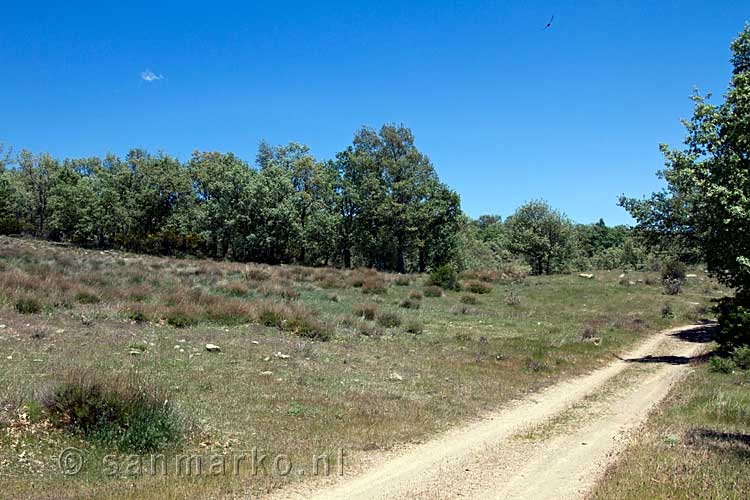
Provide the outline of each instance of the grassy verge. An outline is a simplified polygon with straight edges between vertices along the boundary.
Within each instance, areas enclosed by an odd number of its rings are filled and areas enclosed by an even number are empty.
[[[649,420],[644,430],[615,465],[608,470],[605,477],[590,498],[608,500],[642,498],[655,499],[691,499],[742,500],[750,497],[750,477],[747,472],[750,461],[750,371],[725,374],[711,372],[707,363],[698,366],[688,378],[672,391],[669,397]]]
[[[703,273],[697,273],[678,296],[665,296],[655,273],[629,273],[628,280],[619,279],[619,272],[597,272],[592,280],[575,276],[532,277],[518,282],[495,277],[461,292],[434,290],[423,276],[396,276],[365,270],[310,269],[291,266],[278,267],[148,257],[112,252],[96,252],[0,237],[0,425],[0,472],[6,497],[182,498],[234,492],[258,494],[314,475],[315,457],[327,455],[332,470],[338,470],[340,449],[352,467],[367,455],[429,438],[431,434],[478,417],[512,399],[610,362],[612,357],[651,332],[701,319],[711,299],[723,293]],[[197,428],[174,450],[164,451],[170,459],[178,454],[227,455],[254,451],[268,457],[262,469],[243,461],[236,473],[219,470],[177,479],[128,467],[128,455],[52,425],[38,403],[39,393],[78,367],[94,378],[140,380],[168,399],[171,408]],[[60,472],[59,453],[69,445],[81,450],[86,459],[80,473],[67,477]],[[269,462],[284,454],[294,465],[294,474],[279,475]],[[120,465],[115,475],[104,459],[113,453]],[[207,352],[207,343],[219,345],[221,352]]]

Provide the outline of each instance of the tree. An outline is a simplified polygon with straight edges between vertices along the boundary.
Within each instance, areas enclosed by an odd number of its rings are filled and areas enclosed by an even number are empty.
[[[572,253],[573,229],[571,221],[559,212],[550,208],[546,202],[541,200],[528,202],[519,208],[506,222],[510,250],[514,253],[525,256],[534,274],[547,274],[564,269],[567,260]]]
[[[695,107],[691,120],[684,122],[687,132],[684,150],[671,149],[666,145],[661,145],[667,167],[659,173],[667,182],[666,190],[654,194],[648,199],[639,200],[623,197],[619,201],[637,221],[637,229],[651,245],[677,247],[685,254],[694,256],[706,262],[708,268],[725,284],[745,292],[750,291],[750,24],[746,26],[732,44],[733,75],[723,103],[716,105],[708,103],[710,96],[703,97],[696,92],[692,97]]]
[[[49,200],[50,190],[60,164],[48,154],[44,154],[36,156],[29,151],[23,150],[18,157],[19,173],[24,191],[22,195],[26,198],[26,206],[29,211],[28,215],[35,227],[36,234],[40,236],[46,236],[47,220],[49,213]]]

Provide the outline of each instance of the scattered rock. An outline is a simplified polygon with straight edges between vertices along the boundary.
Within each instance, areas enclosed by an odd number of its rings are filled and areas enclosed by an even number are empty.
[[[284,354],[280,352],[278,352],[274,354],[274,358],[275,357],[279,359],[288,359],[292,356]]]
[[[205,345],[205,349],[209,352],[221,352],[221,348],[217,345],[209,343]]]
[[[635,282],[631,280],[632,281],[628,281],[628,285],[631,286],[637,285],[636,284],[636,282]]]
[[[136,356],[142,354],[142,351],[138,349],[129,349],[129,354],[132,356]]]
[[[7,328],[7,325],[3,324],[0,324],[0,329],[4,329]]]
[[[594,277],[594,275],[589,273],[580,273],[579,276],[580,277],[587,279],[593,279]]]
[[[261,374],[259,375],[266,376],[270,376],[274,373],[270,371],[264,371],[259,373]]]
[[[257,341],[253,340],[252,342],[251,340],[251,344],[255,344],[256,345],[260,344],[259,341]]]
[[[699,277],[695,274],[685,274],[686,278],[696,278]]]
[[[392,380],[399,381],[403,381],[403,377],[399,374],[395,372],[394,372],[390,374],[389,379]]]
[[[626,274],[624,273],[623,273],[619,275],[619,279],[621,279],[625,278]]]

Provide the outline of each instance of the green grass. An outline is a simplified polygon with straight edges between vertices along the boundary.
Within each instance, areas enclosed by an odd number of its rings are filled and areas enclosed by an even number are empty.
[[[750,477],[747,472],[750,461],[750,372],[740,372],[730,374],[712,373],[704,362],[682,383],[672,391],[668,398],[650,419],[636,442],[629,447],[618,462],[608,470],[605,478],[589,498],[610,500],[639,498],[658,499],[688,499],[743,500],[750,497]]]
[[[676,296],[665,296],[656,274],[630,273],[632,281],[645,281],[631,287],[619,284],[619,271],[598,272],[592,281],[573,275],[529,278],[512,282],[486,277],[492,288],[473,304],[462,303],[465,293],[443,290],[441,296],[424,297],[426,276],[394,276],[367,270],[312,269],[293,266],[269,266],[160,258],[59,247],[34,241],[0,238],[0,323],[7,327],[0,330],[0,472],[6,497],[50,496],[54,498],[154,498],[209,497],[232,491],[256,494],[310,476],[312,456],[346,451],[349,465],[372,453],[423,440],[453,425],[460,425],[529,392],[600,366],[650,332],[699,319],[710,300],[723,292],[701,273]],[[174,453],[224,453],[255,448],[270,455],[284,453],[307,474],[286,476],[252,475],[243,467],[241,475],[194,478],[109,477],[101,461],[104,456],[118,451],[53,426],[32,404],[40,390],[59,381],[60,375],[78,367],[108,377],[132,375],[157,384],[178,413],[197,426]],[[67,445],[82,449],[88,459],[80,475],[65,478],[57,467],[57,456]],[[14,304],[30,296],[43,307],[35,314],[20,314]],[[368,304],[374,318],[387,317],[386,327],[355,315],[357,304]],[[585,325],[595,325],[600,343],[581,340]],[[81,291],[97,296],[99,302],[75,299]],[[221,353],[205,352],[207,342],[221,346]],[[674,317],[663,317],[660,310],[668,302]],[[418,301],[420,308],[402,308],[405,300]]]

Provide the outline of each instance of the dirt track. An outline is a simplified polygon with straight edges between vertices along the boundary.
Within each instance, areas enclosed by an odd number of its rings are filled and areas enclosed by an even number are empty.
[[[703,327],[692,326],[673,329],[653,335],[636,349],[605,367],[583,377],[560,383],[516,403],[477,423],[451,431],[425,444],[413,447],[354,477],[310,490],[314,485],[285,489],[268,499],[366,500],[407,499],[565,499],[582,498],[624,447],[637,427],[646,419],[650,410],[666,396],[671,386],[689,370],[689,358],[702,353]]]

